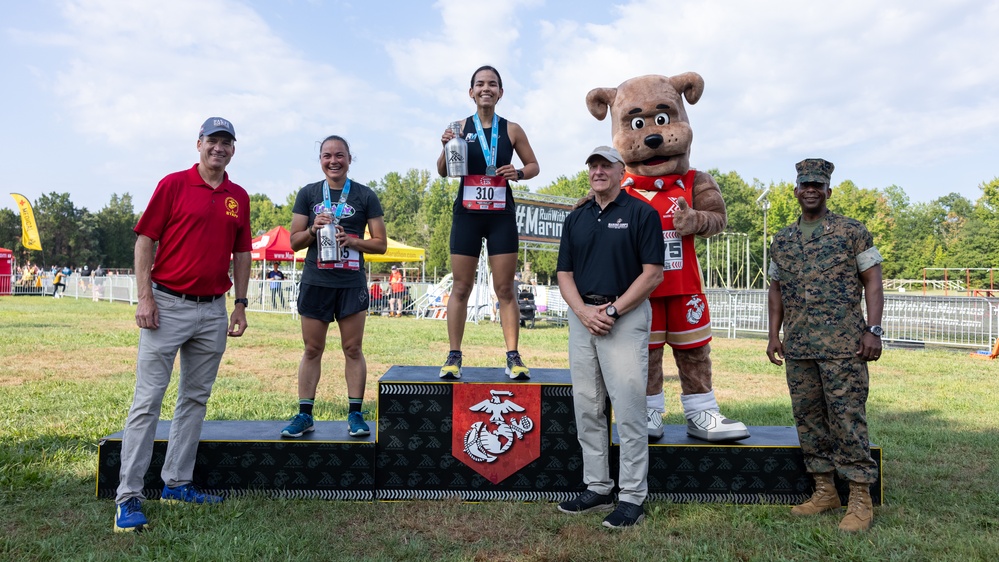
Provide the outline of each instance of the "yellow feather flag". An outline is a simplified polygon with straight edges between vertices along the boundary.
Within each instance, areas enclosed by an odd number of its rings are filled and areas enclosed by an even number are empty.
[[[42,251],[42,246],[30,202],[23,195],[15,193],[11,193],[11,195],[16,202],[20,211],[22,226],[22,245],[24,248]]]

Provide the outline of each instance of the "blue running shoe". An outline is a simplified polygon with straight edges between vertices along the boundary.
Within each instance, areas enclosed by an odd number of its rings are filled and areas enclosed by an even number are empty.
[[[296,416],[292,418],[291,423],[281,431],[281,437],[297,438],[308,432],[314,431],[314,423],[313,416],[304,412],[300,412]]]
[[[144,530],[148,522],[141,509],[141,501],[137,498],[133,497],[122,503],[116,505],[116,513],[114,523],[114,532],[140,532]]]
[[[353,437],[362,437],[370,435],[370,429],[364,420],[362,412],[352,412],[348,414],[349,435]]]
[[[223,497],[204,493],[198,490],[191,484],[181,486],[172,488],[165,486],[162,492],[160,502],[173,503],[215,504],[223,503]]]

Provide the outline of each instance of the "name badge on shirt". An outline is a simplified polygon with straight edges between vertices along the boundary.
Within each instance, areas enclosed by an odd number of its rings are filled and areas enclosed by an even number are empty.
[[[343,244],[340,249],[340,261],[334,262],[323,262],[317,259],[317,268],[323,270],[328,269],[355,270],[360,270],[361,264],[360,252]],[[358,238],[358,236],[353,234],[347,235],[352,238]]]
[[[504,210],[506,206],[507,181],[505,177],[484,175],[469,175],[464,177],[464,187],[462,197],[462,204],[466,209],[482,211],[489,211]]]

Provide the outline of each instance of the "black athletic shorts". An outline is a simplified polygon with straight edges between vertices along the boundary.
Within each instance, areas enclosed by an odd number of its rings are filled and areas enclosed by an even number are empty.
[[[481,248],[481,242],[484,237],[487,242],[487,251],[489,256],[517,253],[519,241],[515,215],[504,213],[454,213],[453,218],[450,241],[450,254],[479,257]]]
[[[299,314],[305,317],[316,319],[329,323],[363,311],[367,311],[369,306],[369,295],[367,289],[363,287],[351,288],[332,288],[301,283],[297,303]]]

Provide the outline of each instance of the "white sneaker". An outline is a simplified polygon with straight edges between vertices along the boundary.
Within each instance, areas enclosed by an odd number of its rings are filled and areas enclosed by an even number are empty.
[[[708,410],[697,413],[693,418],[687,420],[687,434],[692,437],[708,441],[726,441],[746,439],[750,436],[748,429],[742,422],[729,419],[722,415],[719,410]]]
[[[662,413],[655,409],[651,408],[647,408],[647,425],[648,435],[650,440],[659,440],[664,434],[664,425],[662,415]]]

